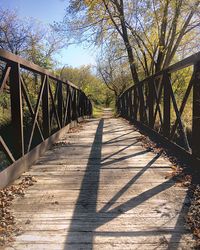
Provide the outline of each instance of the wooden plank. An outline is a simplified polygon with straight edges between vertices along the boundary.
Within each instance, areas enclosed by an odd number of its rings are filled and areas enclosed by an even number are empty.
[[[132,244],[127,243],[123,243],[117,244],[119,243],[105,244],[96,244],[98,243],[90,244],[76,243],[70,244],[62,243],[64,244],[58,243],[50,243],[52,244],[46,243],[37,243],[35,242],[31,244],[27,243],[23,243],[16,245],[14,245],[14,249],[19,250],[28,250],[26,249],[33,250],[37,249],[48,250],[52,250],[59,249],[64,250],[62,249],[72,250],[76,249],[80,250],[84,249],[91,250],[114,250],[137,250],[142,248],[144,250],[154,250],[159,248],[159,250],[166,250],[167,246],[164,240],[161,239],[159,243],[151,244],[147,242],[142,243],[142,245],[138,243],[130,243]],[[175,249],[180,250],[185,249],[189,249],[188,247],[189,241],[187,244],[185,243],[180,242],[179,244],[175,243],[170,243],[170,249]],[[13,250],[13,247],[8,247],[10,248],[6,248],[6,250]]]
[[[38,231],[40,232],[26,232],[21,235],[17,237],[19,243],[36,243],[34,242],[41,243],[52,243],[56,242],[63,243],[84,243],[91,244],[91,239],[94,238],[92,243],[101,244],[109,244],[126,242],[126,244],[141,244],[148,239],[148,243],[153,244],[158,243],[161,236],[166,238],[167,241],[170,242],[170,237],[171,237],[170,233],[148,232],[146,234],[143,231],[139,232],[130,232],[121,233],[121,235],[119,238],[120,232],[116,233],[112,232],[84,232],[67,232],[59,233],[56,231],[52,232],[50,231],[44,232]],[[192,237],[185,234],[181,234],[181,238],[179,233],[174,232],[173,242],[187,242],[192,243]],[[151,234],[151,237],[148,235]],[[123,241],[122,239],[123,236]],[[66,240],[67,237],[67,242]]]

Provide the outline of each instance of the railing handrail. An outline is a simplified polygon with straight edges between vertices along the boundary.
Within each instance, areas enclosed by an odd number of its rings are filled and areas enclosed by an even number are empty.
[[[6,168],[0,172],[0,187],[7,185],[11,179],[16,178],[40,156],[40,154],[56,141],[63,132],[68,130],[74,124],[85,117],[91,116],[92,112],[92,103],[83,91],[78,87],[72,83],[64,80],[55,75],[48,70],[37,65],[7,51],[0,49],[1,72],[0,77],[0,93],[6,93],[8,106],[6,110],[10,115],[5,126],[1,131],[0,138],[0,150],[6,157]],[[31,97],[31,85],[38,85],[33,91]],[[10,176],[7,181],[5,176]],[[32,74],[26,74],[25,71]]]
[[[200,161],[200,102],[200,52],[192,55],[142,80],[137,84],[133,85],[124,91],[119,97],[117,101],[117,105],[118,113],[123,117],[145,127],[149,132],[157,135],[166,142],[190,156],[196,161]],[[193,66],[189,81],[181,96],[176,97],[175,94],[171,75],[173,72],[177,72],[189,66]],[[191,112],[191,119],[189,120],[190,132],[189,137],[185,127],[185,120],[183,120],[183,115],[188,102],[190,105],[190,110],[186,112]],[[192,95],[192,99],[188,98]],[[178,100],[180,103],[178,106]]]
[[[164,72],[168,73],[172,73],[174,72],[190,66],[194,65],[198,62],[200,61],[200,51],[196,53],[183,59],[182,60],[175,63],[150,76],[146,77],[146,78],[141,80],[137,83],[132,85],[125,90],[119,97],[119,98],[125,93],[132,88],[144,83],[145,82],[158,77],[162,75],[163,75]]]
[[[68,81],[65,81],[58,76],[57,76],[52,73],[47,69],[43,68],[38,65],[34,64],[34,63],[29,61],[25,59],[20,56],[14,54],[5,50],[1,49],[0,50],[0,60],[2,60],[8,62],[12,62],[19,63],[21,68],[23,68],[29,70],[30,70],[36,73],[48,75],[51,79],[58,81],[64,84],[66,84],[66,83],[73,87],[77,89],[81,89],[80,88],[71,82],[67,80]]]

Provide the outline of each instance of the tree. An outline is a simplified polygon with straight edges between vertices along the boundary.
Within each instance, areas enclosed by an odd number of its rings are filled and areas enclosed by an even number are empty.
[[[54,54],[58,52],[61,47],[62,49],[62,41],[53,30],[51,27],[47,27],[37,23],[35,20],[21,20],[18,16],[16,11],[5,10],[0,8],[1,15],[0,18],[0,48],[6,50],[22,57],[34,63],[46,68],[52,68],[54,64],[54,60],[53,58]],[[40,85],[37,83],[41,82],[41,78],[39,74],[28,71],[23,69],[20,73],[23,80],[27,89],[28,89],[28,93],[32,106],[35,107],[37,101],[39,90]],[[0,121],[3,121],[3,123],[8,124],[10,120],[10,95],[9,78],[4,86],[4,90],[0,97],[0,103],[3,109],[0,112]],[[24,120],[31,120],[32,118],[29,113],[29,110],[27,106],[23,95],[22,99],[25,117],[24,116]],[[0,77],[5,69],[5,63],[2,61],[0,61]]]
[[[199,1],[168,0],[160,1],[154,0],[148,5],[137,6],[136,24],[133,28],[130,24],[126,24],[132,35],[132,38],[137,47],[134,49],[139,51],[141,60],[141,65],[144,70],[146,76],[153,74],[169,66],[175,57],[175,54],[178,58],[183,45],[190,49],[193,47],[188,42],[188,34],[193,34],[195,33],[198,38],[198,27],[200,23],[198,18],[199,10]]]
[[[58,52],[62,48],[63,44],[61,40],[53,30],[52,28],[43,26],[38,24],[35,20],[22,21],[17,15],[16,11],[12,11],[8,10],[0,9],[1,14],[0,19],[0,48],[21,56],[26,59],[42,67],[48,68],[52,68],[54,64],[54,60],[53,58],[54,54]],[[24,81],[29,85],[33,85],[30,95],[36,97],[37,93],[36,92],[38,80],[38,76],[35,72],[34,75],[27,71],[23,71],[22,77]],[[3,72],[5,65],[1,62],[0,65]],[[7,82],[7,87],[9,93],[9,85]]]
[[[15,54],[20,54],[24,52],[28,45],[28,42],[27,35],[30,27],[26,26],[20,21],[19,21],[17,16],[16,13],[1,9],[0,26],[0,48],[7,50]]]
[[[161,0],[155,0],[151,1],[147,0],[136,1],[128,0],[71,0],[67,9],[66,15],[62,24],[57,25],[56,29],[80,42],[89,42],[90,44],[97,45],[101,44],[103,47],[104,41],[108,40],[113,42],[114,38],[122,41],[128,60],[133,82],[137,83],[141,77],[148,76],[169,66],[172,61],[181,55],[180,50],[182,46],[186,46],[189,50],[191,48],[190,44],[186,42],[188,34],[195,34],[199,36],[198,31],[199,23],[199,0]]]
[[[104,82],[108,88],[109,89],[114,93],[116,99],[132,84],[132,80],[131,75],[129,70],[129,66],[127,62],[127,58],[128,57],[124,56],[124,51],[122,51],[115,46],[108,46],[106,51],[99,56],[97,64],[97,71]]]
[[[49,27],[45,27],[40,24],[40,25],[34,20],[24,21],[20,20],[15,11],[0,9],[1,14],[0,21],[0,48],[11,52],[35,63],[43,67],[47,68],[51,68],[54,62],[53,58],[54,54],[58,52],[63,46],[63,42],[57,35],[49,25]]]

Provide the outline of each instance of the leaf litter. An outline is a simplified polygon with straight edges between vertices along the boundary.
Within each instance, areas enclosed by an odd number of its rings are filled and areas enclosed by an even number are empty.
[[[16,235],[20,234],[21,229],[16,225],[15,217],[12,215],[11,208],[12,202],[15,198],[19,197],[23,197],[25,194],[25,190],[36,182],[37,182],[35,178],[33,176],[29,175],[23,178],[18,184],[14,184],[5,188],[0,190],[0,246],[2,246],[9,242],[13,241],[13,236]]]

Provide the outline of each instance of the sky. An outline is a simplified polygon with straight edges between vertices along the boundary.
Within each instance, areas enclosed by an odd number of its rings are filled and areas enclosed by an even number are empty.
[[[17,12],[20,18],[27,18],[31,17],[45,24],[53,23],[53,21],[57,21],[57,22],[61,21],[64,15],[68,0],[0,0],[0,7],[13,10],[17,10]],[[82,48],[82,45],[70,45],[69,47],[62,50],[56,58],[57,62],[58,60],[61,66],[67,65],[75,67],[79,67],[82,65],[89,65],[87,64],[95,65],[95,55],[94,51]]]

